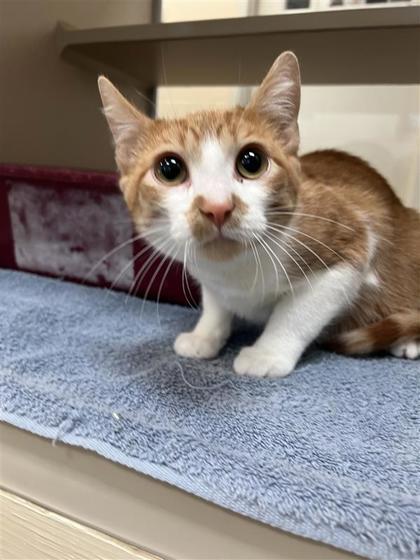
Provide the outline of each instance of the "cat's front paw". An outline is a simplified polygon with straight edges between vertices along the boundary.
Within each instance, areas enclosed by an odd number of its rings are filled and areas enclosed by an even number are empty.
[[[295,366],[295,361],[290,359],[285,356],[270,354],[267,351],[254,346],[250,346],[242,349],[234,361],[233,367],[235,372],[240,375],[246,375],[258,377],[284,377],[290,374],[293,370]]]
[[[193,332],[187,332],[179,335],[174,344],[174,349],[177,354],[181,356],[191,358],[208,359],[216,357],[221,348],[221,344],[218,339],[210,337],[206,337],[196,334]]]

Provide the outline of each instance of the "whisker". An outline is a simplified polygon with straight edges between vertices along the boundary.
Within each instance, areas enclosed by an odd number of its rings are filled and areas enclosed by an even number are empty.
[[[159,257],[159,252],[152,247],[151,248],[151,253],[135,275],[135,276],[131,284],[125,300],[125,304],[126,304],[130,296],[137,296],[139,290],[143,279],[145,275],[154,261]]]
[[[278,256],[275,252],[266,241],[267,246],[271,251],[273,255],[276,259],[278,263],[279,263],[288,282],[292,295],[293,299],[295,295],[293,285],[291,281],[290,277],[285,267]]]
[[[149,250],[151,249],[151,246],[147,245],[144,248],[131,259],[129,260],[128,265],[124,266],[122,270],[114,280],[111,285],[108,289],[108,291],[112,291],[117,284],[120,279],[130,267],[134,265],[141,256]]]
[[[179,248],[177,251],[170,261],[166,269],[161,281],[158,291],[156,300],[156,304],[158,323],[160,328],[162,328],[160,316],[159,311],[160,298],[163,287],[170,270],[179,252]]]
[[[107,259],[128,245],[136,242],[141,240],[146,234],[158,233],[159,231],[163,231],[164,227],[154,227],[134,236],[131,237],[125,241],[115,247],[103,256],[91,267],[82,280],[82,285],[87,281],[89,276]]]
[[[267,226],[269,229],[273,229],[278,233],[291,239],[302,246],[311,253],[325,266],[327,270],[331,270],[330,268],[324,260],[314,251],[306,244],[298,239],[294,236],[283,231],[278,230],[277,228],[273,228],[273,227],[269,225]]]
[[[170,257],[169,255],[165,255],[164,257],[157,267],[150,281],[143,297],[143,300],[140,313],[140,318],[143,314],[144,306],[146,302],[151,288],[160,271],[166,262]],[[172,243],[170,251],[171,253],[173,247],[174,248],[175,248],[175,244],[171,239]]]
[[[256,234],[257,240],[264,250],[272,263],[276,278],[276,292],[279,292],[280,283],[279,278],[278,271],[275,263],[272,257],[267,249],[267,247],[265,243],[258,234],[257,236]]]
[[[296,211],[292,211],[288,212],[283,210],[267,210],[266,214],[271,216],[276,215],[292,215],[308,217],[330,222],[354,232],[357,230],[347,225],[323,216],[316,215],[312,214],[302,213]],[[375,230],[375,237],[387,243],[392,246],[394,246],[394,242],[379,234]],[[382,220],[386,220],[391,219],[387,216],[381,218]],[[377,227],[379,225],[374,223]],[[372,224],[372,221],[369,223]]]
[[[95,263],[91,269],[87,272],[82,280],[82,285],[87,281],[89,276],[108,258],[126,246],[132,243],[141,239],[142,235],[139,235],[132,237],[115,247],[110,251],[103,256],[100,260]]]
[[[300,253],[295,249],[291,243],[289,243],[284,239],[282,239],[282,244],[284,245],[294,253],[303,263],[314,276],[315,272]]]
[[[133,281],[129,291],[126,298],[126,303],[129,296],[132,295],[136,296],[140,288],[142,282],[147,273],[156,261],[161,255],[160,251],[164,249],[171,240],[166,239],[158,248],[152,247],[152,253],[147,259],[136,275]]]
[[[254,292],[256,285],[257,285],[259,272],[257,259],[256,254],[256,250],[255,245],[252,239],[248,241],[251,248],[253,254],[255,265],[255,272],[253,282],[250,289],[251,292]]]
[[[265,281],[264,272],[260,256],[258,250],[258,246],[257,248],[256,244],[254,240],[254,244],[256,252],[256,256],[260,270],[261,270],[262,290],[262,301],[264,301],[265,297],[266,290],[265,289],[266,286]],[[255,233],[253,233],[253,239],[257,240],[258,241],[257,237]]]
[[[147,257],[145,262],[144,262],[135,276],[129,290],[128,295],[131,295],[134,289],[137,295],[138,289],[136,291],[135,289],[137,285],[137,289],[141,283],[141,278],[142,280],[143,273],[147,273],[149,263],[152,264],[153,260],[159,255],[159,251],[152,245],[148,245],[148,247],[151,252],[151,254]],[[166,240],[162,240],[163,245],[166,244]],[[161,246],[159,244],[159,249]]]
[[[184,279],[186,272],[186,252],[188,241],[184,248],[183,265],[182,269],[181,282],[183,294],[186,301],[189,307],[193,309],[193,306],[190,301],[187,295],[185,288],[185,277]]]
[[[191,241],[188,245],[187,249],[186,258],[186,281],[188,290],[196,308],[198,307],[198,303],[196,301],[191,289],[189,281],[188,266],[188,262],[190,251],[192,247],[192,243]]]
[[[290,227],[291,226],[285,226],[277,224],[276,223],[274,228],[272,224],[272,222],[268,222],[268,228],[269,226],[271,230],[272,229],[280,228],[280,232],[285,229],[304,236],[309,238],[318,243],[330,251],[334,254],[344,262],[345,262],[345,260],[342,255],[338,253],[333,249],[322,241],[298,229]]]
[[[168,81],[166,64],[165,57],[165,52],[164,50],[165,46],[162,42],[160,48],[161,59],[161,63],[163,82],[164,86],[166,86],[168,91],[168,97],[170,101],[172,113],[172,114],[175,119],[176,114],[170,89],[168,85]]]
[[[329,218],[322,216],[312,214],[297,212],[292,212],[294,211],[289,212],[281,210],[281,211],[274,210],[274,211],[269,210],[265,212],[268,215],[292,215],[305,217],[322,220],[339,226],[349,230],[350,231],[355,232],[356,230],[351,227]]]
[[[197,250],[197,246],[195,245],[192,246],[193,250],[193,255],[192,262],[193,266],[195,266],[198,270],[198,261]]]
[[[239,240],[245,247],[248,252],[248,248],[250,248],[253,254],[255,265],[255,272],[253,282],[250,288],[251,291],[253,292],[256,286],[258,279],[258,274],[259,272],[257,263],[257,259],[255,253],[256,249],[255,244],[252,239],[249,239],[246,235],[239,232],[238,234],[239,236]]]
[[[147,102],[152,106],[155,111],[157,110],[157,106],[155,102],[145,95],[139,90],[136,87],[135,89],[135,93],[141,98]]]
[[[280,231],[275,228],[268,226],[270,229],[274,229],[279,233],[282,235],[292,239],[295,242],[301,245],[302,246],[317,258],[326,269],[327,270],[331,273],[331,269],[327,263],[310,247],[306,244],[294,236],[283,231]],[[343,288],[343,292],[349,305],[351,305],[351,303],[345,290]]]
[[[188,240],[184,248],[183,266],[182,273],[182,288],[185,299],[187,301],[188,305],[192,309],[197,309],[197,304],[193,296],[189,285],[187,273],[187,252],[189,248],[191,242]],[[188,288],[189,296],[186,294],[185,285]],[[190,300],[189,295],[193,302],[192,304]]]
[[[312,291],[314,291],[314,288],[307,275],[301,266],[291,254],[281,245],[280,241],[271,234],[265,231],[265,235],[283,251],[295,264],[299,269],[308,283]]]
[[[291,281],[287,271],[283,264],[268,243],[260,236],[258,236],[259,243],[265,247],[267,255],[269,256],[273,264],[274,269],[276,274],[276,280],[277,292],[280,292],[279,277],[277,268],[274,262],[269,253],[270,252],[274,257],[279,264],[288,282],[291,292],[293,299],[294,297],[294,289]]]

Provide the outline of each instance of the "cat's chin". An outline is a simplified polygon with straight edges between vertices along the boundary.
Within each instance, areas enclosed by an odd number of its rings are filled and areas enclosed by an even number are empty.
[[[200,245],[198,250],[203,256],[209,260],[218,261],[227,261],[237,256],[244,250],[244,246],[240,241],[230,238],[219,236]]]

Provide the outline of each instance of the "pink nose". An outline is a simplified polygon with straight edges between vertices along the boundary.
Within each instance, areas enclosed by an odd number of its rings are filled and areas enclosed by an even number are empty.
[[[213,203],[205,199],[200,202],[199,208],[200,212],[209,219],[220,229],[228,219],[232,213],[234,206],[233,202],[230,199],[222,203]]]

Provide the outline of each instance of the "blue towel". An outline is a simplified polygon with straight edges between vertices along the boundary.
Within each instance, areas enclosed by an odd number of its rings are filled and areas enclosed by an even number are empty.
[[[40,435],[93,450],[105,457],[172,484],[222,506],[293,533],[328,543],[370,558],[407,559],[420,558],[420,364],[389,357],[352,359],[312,350],[304,358],[294,373],[285,379],[262,379],[238,377],[232,372],[232,359],[240,346],[251,341],[258,333],[248,329],[237,332],[220,358],[202,362],[176,358],[171,347],[176,334],[193,326],[198,312],[174,306],[160,304],[158,317],[156,304],[122,294],[5,270],[0,271],[0,371],[2,420]]]

